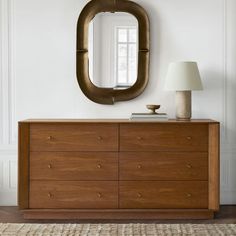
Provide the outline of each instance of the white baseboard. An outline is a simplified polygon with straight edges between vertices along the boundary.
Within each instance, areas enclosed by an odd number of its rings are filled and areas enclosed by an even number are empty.
[[[7,190],[5,191],[3,190],[2,192],[0,189],[0,206],[17,206],[17,192],[16,190],[8,191]]]
[[[17,204],[17,153],[16,146],[13,146],[8,145],[4,146],[0,146],[0,206],[16,206]]]
[[[221,199],[221,205],[235,205],[236,201],[236,191],[222,191],[220,199]]]

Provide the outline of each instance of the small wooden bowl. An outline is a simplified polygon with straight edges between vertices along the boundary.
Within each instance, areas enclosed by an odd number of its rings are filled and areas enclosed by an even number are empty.
[[[160,105],[146,105],[147,109],[151,110],[150,113],[151,114],[157,114],[156,110],[160,108],[162,106]]]

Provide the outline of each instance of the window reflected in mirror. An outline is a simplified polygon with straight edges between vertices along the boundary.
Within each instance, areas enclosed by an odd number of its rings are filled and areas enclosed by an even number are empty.
[[[134,85],[137,79],[138,51],[138,21],[133,15],[121,12],[111,13],[100,13],[96,15],[89,25],[89,75],[92,82],[94,84],[98,87],[120,89],[126,89]]]

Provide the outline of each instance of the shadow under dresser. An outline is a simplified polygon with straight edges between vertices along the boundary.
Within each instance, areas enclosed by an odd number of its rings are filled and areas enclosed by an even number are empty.
[[[211,120],[194,120],[187,122],[172,120],[161,122],[150,122],[122,120],[27,120],[19,122],[19,169],[18,204],[26,219],[205,219],[214,217],[214,212],[219,210],[219,122]]]

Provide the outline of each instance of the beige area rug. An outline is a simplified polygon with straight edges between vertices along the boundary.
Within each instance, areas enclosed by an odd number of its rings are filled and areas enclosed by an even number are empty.
[[[3,236],[47,236],[157,236],[183,236],[187,235],[206,236],[236,236],[236,224],[9,224],[0,224],[0,235]]]

